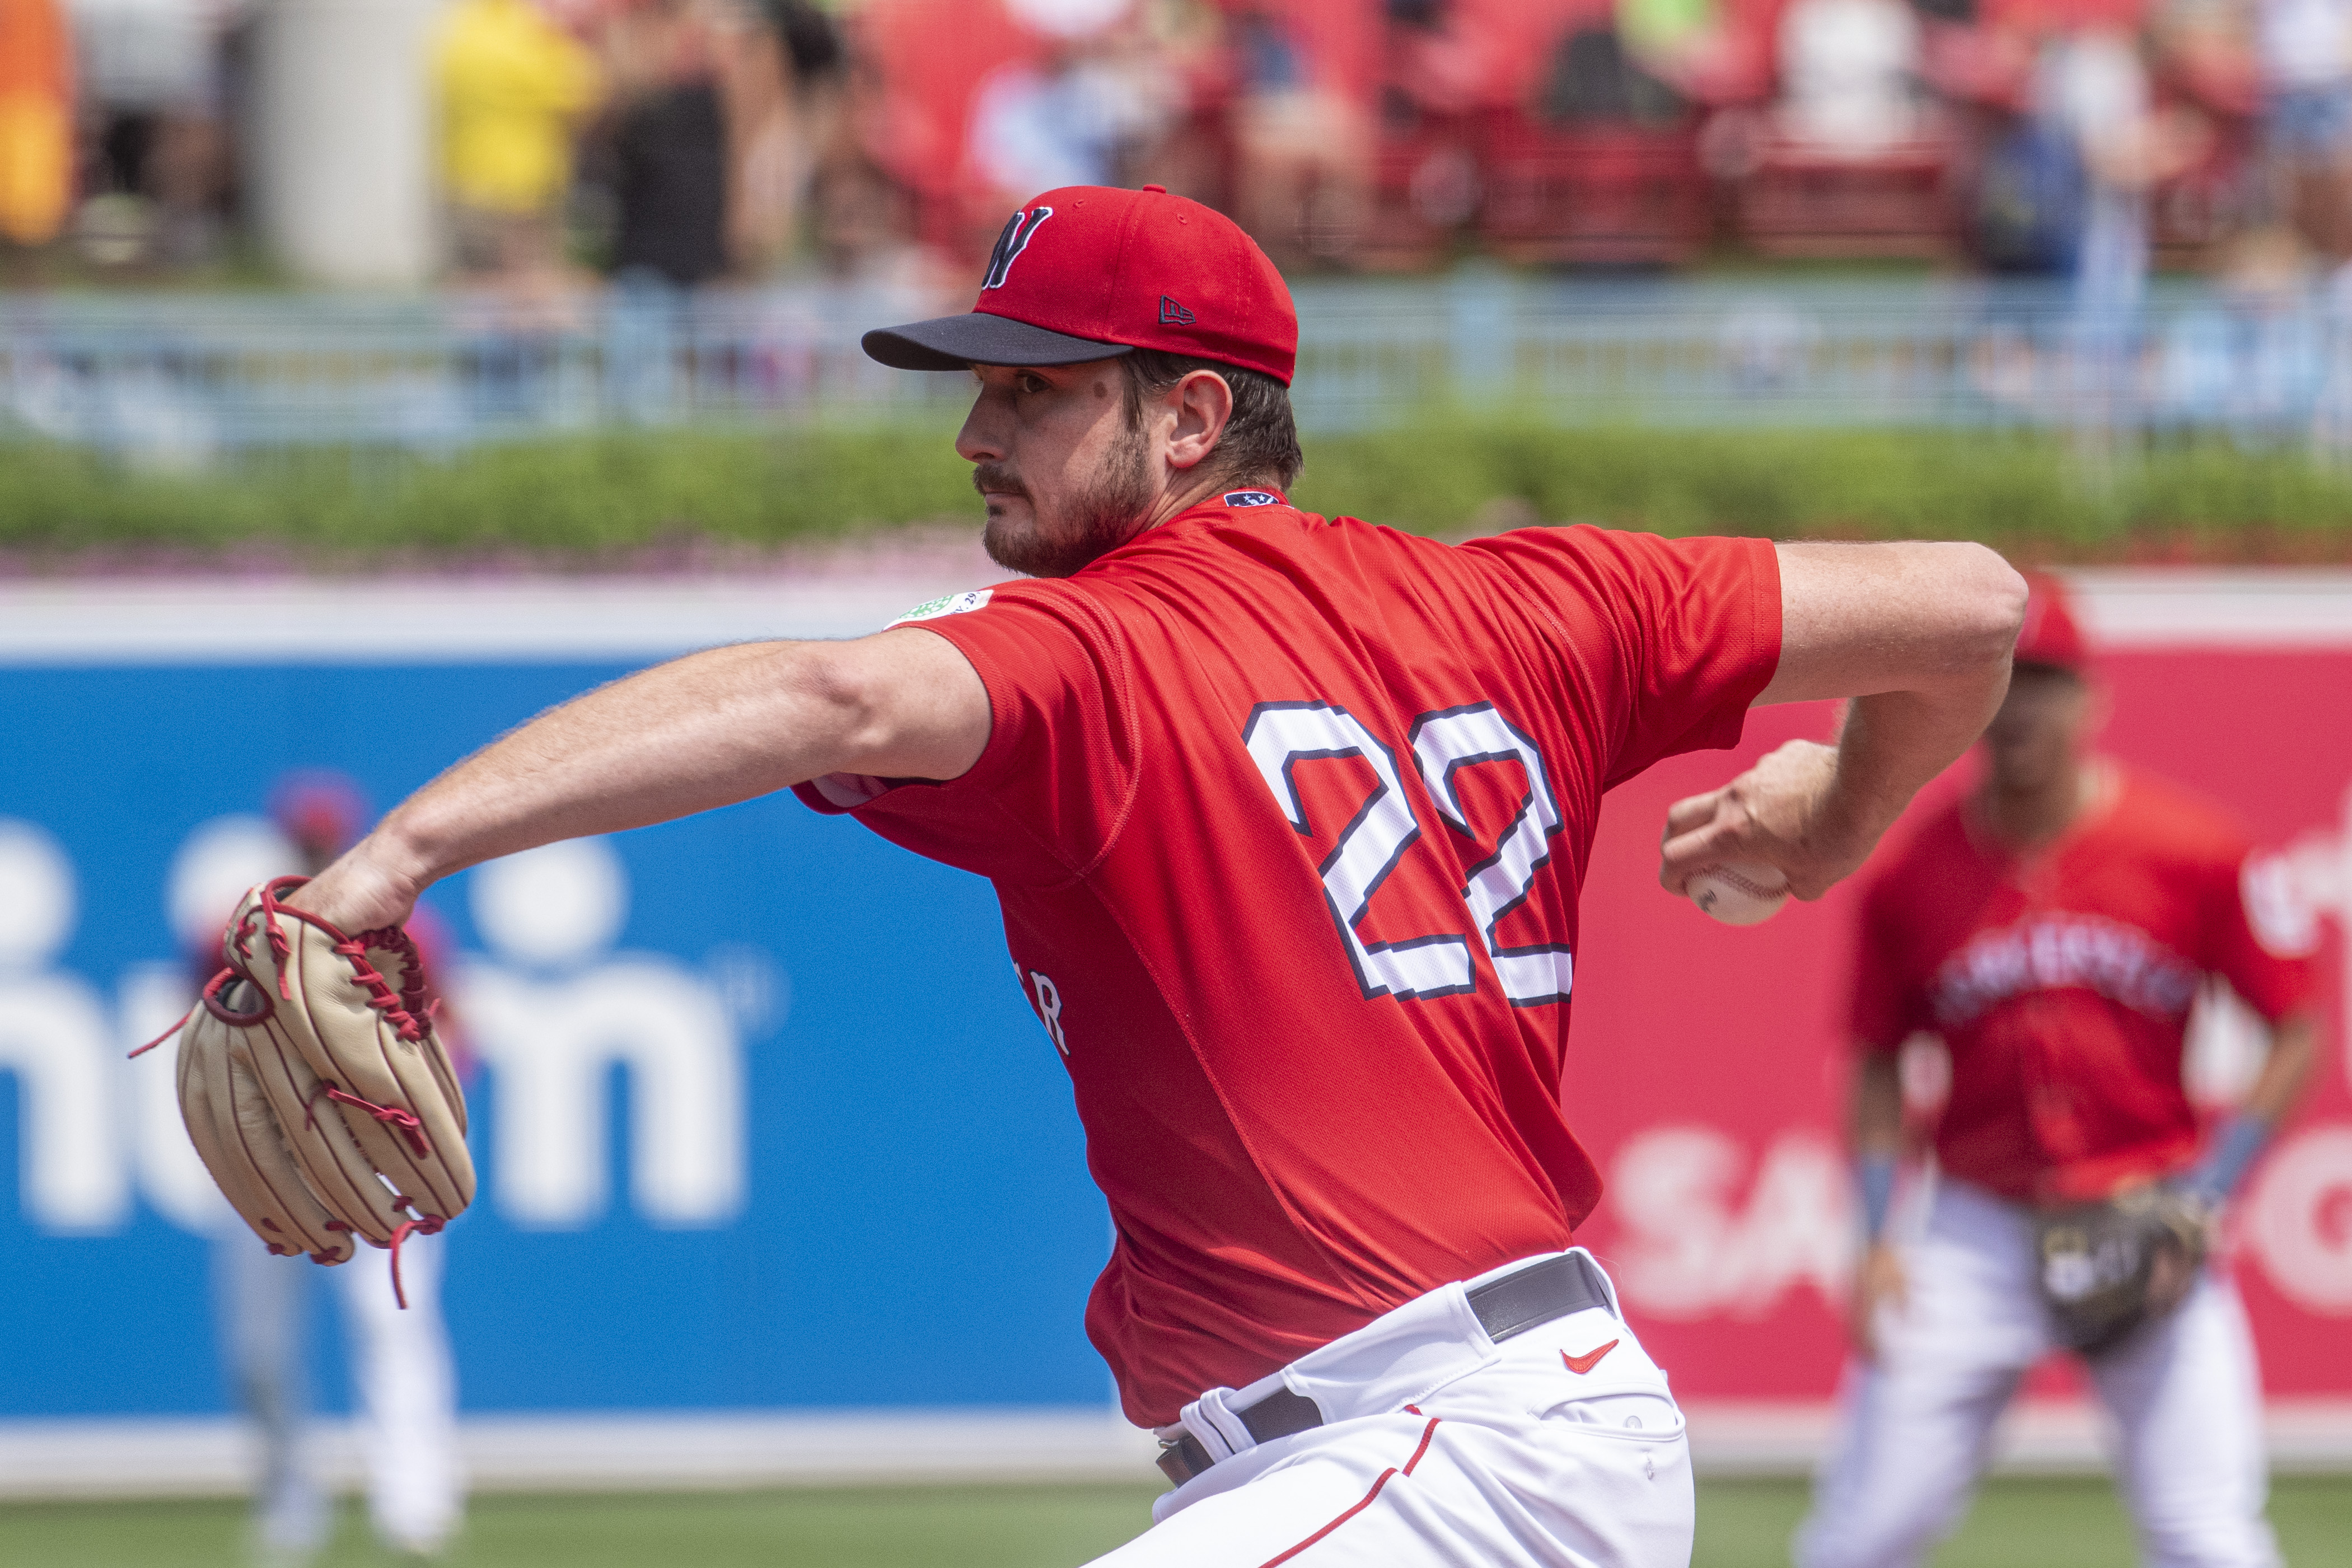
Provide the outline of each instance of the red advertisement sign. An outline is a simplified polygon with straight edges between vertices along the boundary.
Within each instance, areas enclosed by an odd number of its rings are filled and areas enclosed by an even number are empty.
[[[1585,895],[1574,1045],[1567,1089],[1574,1121],[1610,1182],[1601,1206],[1580,1236],[1609,1262],[1645,1341],[1689,1401],[1822,1400],[1833,1389],[1845,1343],[1839,1311],[1855,1236],[1841,1127],[1850,1058],[1843,1026],[1857,898],[1852,884],[1747,930],[1718,925],[1657,887],[1655,845],[1668,802],[1722,782],[1752,758],[1791,737],[1827,737],[1834,716],[1822,705],[1759,712],[1738,753],[1678,758],[1616,791],[1605,814]],[[2250,1177],[2231,1217],[2231,1263],[2247,1299],[2272,1397],[2352,1399],[2352,1047],[2347,1049],[2345,917],[2352,898],[2352,587],[2342,580],[2174,580],[2116,573],[2084,581],[2086,618],[2102,640],[2101,674],[2112,695],[2105,749],[2223,802],[2249,824],[2259,844],[2263,885],[2316,917],[2327,1030],[2321,1070],[2305,1106]],[[2192,1092],[2209,1104],[2225,1102],[2259,1064],[2262,1036],[2227,1001],[2201,1008],[2186,1068]],[[1910,821],[1964,786],[1976,764],[1961,762],[1915,805]]]

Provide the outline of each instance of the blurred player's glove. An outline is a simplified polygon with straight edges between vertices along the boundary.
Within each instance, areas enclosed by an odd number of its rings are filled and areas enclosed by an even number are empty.
[[[400,1297],[398,1247],[409,1235],[436,1233],[472,1200],[476,1180],[467,1146],[464,1099],[426,1006],[425,978],[415,946],[398,926],[346,936],[313,915],[278,902],[307,878],[282,877],[248,891],[223,934],[223,967],[178,1028],[177,1083],[184,1117],[193,1143],[224,1194],[274,1254],[309,1253],[320,1264],[341,1263],[353,1256],[355,1237],[391,1250],[394,1291]]]
[[[2041,1293],[2063,1343],[2084,1354],[2095,1354],[2117,1343],[2145,1322],[2175,1307],[2207,1252],[2211,1207],[2192,1195],[2150,1186],[2126,1193],[2109,1202],[2047,1212],[2040,1218],[2037,1229],[2038,1277]]]

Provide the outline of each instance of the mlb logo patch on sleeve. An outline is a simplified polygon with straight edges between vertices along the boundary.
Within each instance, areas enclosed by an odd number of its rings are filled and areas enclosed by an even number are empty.
[[[993,590],[983,589],[965,591],[929,601],[911,609],[887,625],[884,631],[898,626],[979,610],[990,603]]]
[[[1279,505],[1283,504],[1282,497],[1271,492],[1255,489],[1247,489],[1225,493],[1222,498],[1222,504],[1230,507],[1245,507]]]

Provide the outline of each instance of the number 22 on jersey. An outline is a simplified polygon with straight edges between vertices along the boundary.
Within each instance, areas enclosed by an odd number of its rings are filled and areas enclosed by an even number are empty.
[[[1373,897],[1423,834],[1404,790],[1397,754],[1343,707],[1319,701],[1259,703],[1244,727],[1244,743],[1293,829],[1304,835],[1314,832],[1294,769],[1305,761],[1360,757],[1376,780],[1318,868],[1328,906],[1364,996],[1426,999],[1474,991],[1475,967],[1467,935],[1439,934],[1391,942],[1369,942],[1360,932]],[[1527,900],[1563,822],[1544,761],[1533,740],[1508,722],[1489,701],[1420,714],[1410,726],[1406,749],[1442,821],[1466,838],[1476,838],[1456,785],[1461,770],[1483,763],[1516,761],[1525,773],[1527,790],[1492,854],[1470,868],[1460,894],[1507,999],[1517,1007],[1566,1001],[1572,986],[1572,956],[1567,945],[1498,946],[1496,926]]]

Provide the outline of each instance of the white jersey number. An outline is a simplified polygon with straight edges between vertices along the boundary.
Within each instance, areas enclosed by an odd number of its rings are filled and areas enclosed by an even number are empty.
[[[1318,868],[1330,910],[1365,997],[1431,998],[1466,993],[1475,988],[1475,968],[1467,941],[1459,934],[1423,936],[1399,943],[1367,943],[1358,930],[1373,895],[1421,833],[1414,812],[1404,796],[1394,755],[1346,710],[1325,703],[1265,703],[1254,710],[1244,730],[1244,742],[1296,831],[1312,833],[1291,769],[1300,761],[1361,756],[1380,780]]]
[[[1244,727],[1244,745],[1295,831],[1312,833],[1292,771],[1302,761],[1360,756],[1372,768],[1378,781],[1318,868],[1329,909],[1365,997],[1430,998],[1470,992],[1476,982],[1468,938],[1461,935],[1435,935],[1391,943],[1368,942],[1360,932],[1373,896],[1422,832],[1403,789],[1395,754],[1345,709],[1320,701],[1259,704]],[[1533,741],[1505,720],[1491,702],[1423,714],[1411,727],[1411,744],[1416,768],[1442,818],[1458,832],[1475,837],[1454,786],[1460,769],[1482,763],[1517,760],[1526,773],[1528,792],[1493,854],[1471,869],[1463,894],[1508,1000],[1525,1007],[1565,1000],[1570,992],[1572,956],[1565,945],[1498,947],[1496,924],[1525,903],[1562,821],[1545,765]]]
[[[1410,741],[1422,779],[1442,818],[1461,835],[1476,838],[1454,787],[1460,769],[1484,763],[1518,761],[1527,779],[1527,793],[1492,855],[1470,869],[1463,894],[1475,919],[1507,998],[1517,1007],[1566,1001],[1572,987],[1572,955],[1568,946],[1549,944],[1507,948],[1496,945],[1496,924],[1528,900],[1538,870],[1550,860],[1550,839],[1561,831],[1562,820],[1545,765],[1534,742],[1502,717],[1490,701],[1423,715],[1412,722]]]

